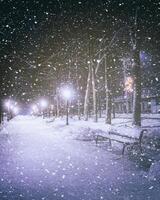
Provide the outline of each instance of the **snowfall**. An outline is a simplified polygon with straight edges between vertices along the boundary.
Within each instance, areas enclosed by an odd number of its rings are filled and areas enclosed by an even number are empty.
[[[108,130],[113,130],[129,135],[136,136],[138,130],[131,126],[131,119],[123,116],[115,118],[112,126],[106,125],[101,119],[98,123],[94,123],[91,119],[87,122],[82,120],[78,121],[76,117],[69,120],[69,125],[65,126],[65,118],[53,119],[42,119],[41,117],[25,116],[18,116],[8,122],[6,122],[1,126],[0,137],[0,200],[52,200],[144,200],[160,200],[160,159],[159,152],[155,147],[155,145],[151,142],[152,145],[146,145],[145,153],[141,156],[139,152],[135,153],[126,151],[124,156],[121,155],[121,145],[115,143],[112,147],[108,146],[107,142],[100,142],[97,147],[92,137],[97,133],[101,133],[106,134]],[[148,137],[156,135],[157,139],[160,129],[160,116],[143,116],[142,125],[149,130]]]

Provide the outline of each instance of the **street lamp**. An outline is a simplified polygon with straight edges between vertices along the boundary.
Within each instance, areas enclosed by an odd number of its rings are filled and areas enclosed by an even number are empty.
[[[12,104],[10,100],[8,100],[5,102],[5,106],[7,110],[7,118],[8,122],[9,120],[11,116],[10,117],[11,113],[10,112],[12,108]]]
[[[41,99],[40,102],[40,106],[43,118],[44,118],[44,111],[47,107],[48,106],[48,102],[44,99]]]
[[[62,93],[63,97],[66,99],[66,125],[69,125],[69,100],[71,99],[72,95],[72,90],[70,88],[66,87],[67,88],[62,89]]]
[[[38,109],[37,105],[33,104],[35,105],[32,105],[31,110],[32,108],[33,114],[34,114],[38,113]]]
[[[10,99],[5,102],[5,106],[7,110],[7,116],[8,114],[7,120],[9,120],[14,116],[12,115],[17,115],[19,111],[19,109],[17,105],[17,102],[11,101]]]
[[[17,115],[19,111],[19,109],[16,105],[16,107],[13,107],[12,110],[15,116],[16,115]]]
[[[5,104],[5,105],[8,111],[10,109],[11,103],[9,99]]]
[[[41,108],[45,109],[47,107],[48,103],[45,99],[42,99],[40,102],[40,104]]]

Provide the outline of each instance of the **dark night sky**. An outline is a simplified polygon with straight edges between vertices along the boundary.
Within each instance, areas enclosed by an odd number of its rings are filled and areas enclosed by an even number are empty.
[[[160,2],[152,0],[143,0],[138,1],[130,0],[78,0],[46,0],[42,1],[38,0],[29,1],[15,0],[1,0],[0,3],[0,64],[1,86],[1,97],[9,96],[13,95],[17,99],[24,101],[28,99],[36,99],[36,96],[47,95],[54,89],[54,85],[61,74],[65,75],[68,68],[70,59],[77,59],[78,64],[81,75],[86,74],[84,64],[88,56],[86,48],[87,38],[89,34],[95,39],[105,37],[107,42],[110,41],[116,31],[121,27],[127,24],[132,25],[136,8],[139,7],[138,16],[140,35],[141,50],[151,54],[153,62],[153,66],[156,66],[156,73],[159,74],[160,63],[159,59],[160,45]],[[123,40],[123,36],[128,35],[125,32],[119,36]],[[64,75],[60,80],[66,80]],[[78,53],[75,55],[75,48]]]

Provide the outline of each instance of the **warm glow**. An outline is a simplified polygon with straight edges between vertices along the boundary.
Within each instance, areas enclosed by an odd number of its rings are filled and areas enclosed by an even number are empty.
[[[10,109],[11,105],[11,104],[10,100],[9,100],[5,102],[5,105],[7,109]]]
[[[131,77],[127,77],[126,81],[125,82],[125,89],[124,90],[128,92],[133,92],[133,79]]]

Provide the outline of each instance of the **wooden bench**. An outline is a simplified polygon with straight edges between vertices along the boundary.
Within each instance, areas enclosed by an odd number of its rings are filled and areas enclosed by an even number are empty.
[[[123,144],[122,153],[123,156],[125,151],[125,150],[127,146],[130,146],[131,150],[134,145],[138,145],[141,153],[142,153],[142,141],[144,133],[148,132],[147,131],[147,129],[142,129],[140,132],[139,137],[133,137],[125,135],[123,135],[119,133],[111,131],[108,132],[108,136],[107,134],[105,135],[101,134],[95,135],[95,141],[97,146],[99,140],[100,141],[109,141],[110,146],[112,145],[112,141],[113,141]]]

